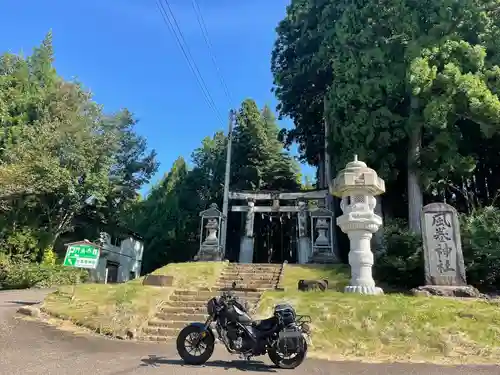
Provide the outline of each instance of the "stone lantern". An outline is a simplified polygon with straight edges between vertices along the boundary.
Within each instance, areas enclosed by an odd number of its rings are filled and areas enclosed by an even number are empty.
[[[222,260],[222,254],[220,241],[220,237],[218,234],[223,217],[222,212],[218,209],[217,204],[213,203],[208,209],[201,212],[200,214],[201,218],[200,239],[200,248],[198,253],[193,260],[204,261],[218,261]]]
[[[323,204],[320,203],[318,208],[312,210],[310,214],[311,220],[311,246],[312,252],[311,257],[307,260],[311,263],[325,264],[328,263],[337,263],[337,258],[333,250],[333,222],[334,216],[333,212],[325,208]]]
[[[374,261],[374,256],[371,250],[370,239],[382,224],[382,218],[374,213],[376,202],[375,196],[385,193],[385,184],[373,169],[368,168],[364,162],[358,160],[356,154],[353,161],[348,163],[345,169],[340,172],[331,185],[331,194],[341,198],[341,207],[343,214],[337,218],[337,225],[348,235],[350,243],[349,260],[351,271],[351,279],[349,284],[345,289],[345,293],[355,293],[375,295],[383,294],[383,290],[376,286],[372,274],[372,268]]]

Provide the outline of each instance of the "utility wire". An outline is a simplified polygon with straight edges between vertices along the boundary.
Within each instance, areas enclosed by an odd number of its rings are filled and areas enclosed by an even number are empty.
[[[197,17],[198,22],[212,59],[212,61],[217,72],[219,79],[224,90],[226,96],[231,104],[233,103],[232,97],[228,88],[225,81],[221,71],[219,68],[212,44],[211,44],[207,28],[200,8],[196,0],[192,0],[192,5]]]
[[[164,0],[166,7],[167,5],[168,13],[161,0],[157,0],[156,3],[164,21],[167,25],[174,36],[179,47],[196,79],[199,86],[209,107],[214,111],[216,116],[221,123],[224,124],[224,122],[217,107],[197,66],[194,60],[173,12],[168,1],[169,0]]]

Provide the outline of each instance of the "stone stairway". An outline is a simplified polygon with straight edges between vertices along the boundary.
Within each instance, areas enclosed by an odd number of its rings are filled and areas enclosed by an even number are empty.
[[[214,289],[186,290],[176,290],[170,298],[159,310],[143,329],[141,339],[149,341],[168,341],[176,338],[181,329],[192,322],[203,322],[207,319],[206,310],[207,301],[211,298],[219,295],[225,290],[231,290],[240,300],[245,302],[252,312],[256,309],[263,291],[275,289],[281,272],[282,264],[240,264],[234,263],[228,265],[219,278]],[[232,282],[236,282],[236,290],[232,290]]]

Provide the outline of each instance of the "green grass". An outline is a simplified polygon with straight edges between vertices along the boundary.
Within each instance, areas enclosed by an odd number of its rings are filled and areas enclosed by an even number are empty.
[[[434,297],[413,297],[396,294],[380,296],[365,296],[340,293],[336,291],[318,292],[300,292],[296,290],[297,278],[320,278],[315,276],[328,274],[326,270],[318,271],[311,267],[305,266],[297,267],[291,266],[285,273],[284,284],[290,287],[284,292],[266,292],[259,306],[259,316],[263,317],[271,314],[273,306],[277,303],[286,301],[292,304],[299,314],[312,316],[312,344],[311,352],[313,356],[331,359],[347,359],[377,361],[419,361],[443,363],[500,363],[500,305],[486,301],[472,300],[459,300]],[[337,280],[339,289],[343,287],[346,280],[346,274],[342,272],[336,277],[332,274],[331,280]]]
[[[175,289],[188,289],[209,288],[213,286],[226,263],[222,262],[173,263],[156,270],[152,274],[169,275],[174,277],[173,287],[142,286],[143,277],[121,284],[82,284],[75,287],[69,286],[59,287],[57,291],[48,295],[44,301],[42,309],[50,315],[60,319],[67,320],[77,325],[85,327],[105,335],[122,336],[129,330],[138,330],[146,321],[152,317],[162,303],[167,300]]]
[[[297,284],[300,279],[313,280],[321,280],[325,279],[328,280],[328,289],[333,290],[342,291],[349,281],[349,268],[343,265],[310,265],[288,264],[284,266],[282,287],[287,291],[297,290]]]
[[[111,285],[99,284],[84,284],[76,286],[73,293],[73,286],[64,286],[47,296],[42,306],[42,310],[59,319],[68,320],[77,325],[85,327],[102,334],[116,336],[125,335],[128,330],[136,330],[143,324],[145,320],[152,316],[160,304],[169,297],[174,288],[163,288],[144,286],[136,282]]]

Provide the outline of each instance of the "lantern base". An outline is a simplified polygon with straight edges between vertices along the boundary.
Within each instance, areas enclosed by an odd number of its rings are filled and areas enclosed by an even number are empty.
[[[351,285],[344,287],[344,293],[352,293],[368,295],[382,295],[384,294],[383,290],[379,287],[373,286],[349,286]]]
[[[202,247],[198,253],[194,258],[195,261],[221,261],[222,259],[222,255],[218,248],[219,247],[210,247],[206,246],[208,247]]]

